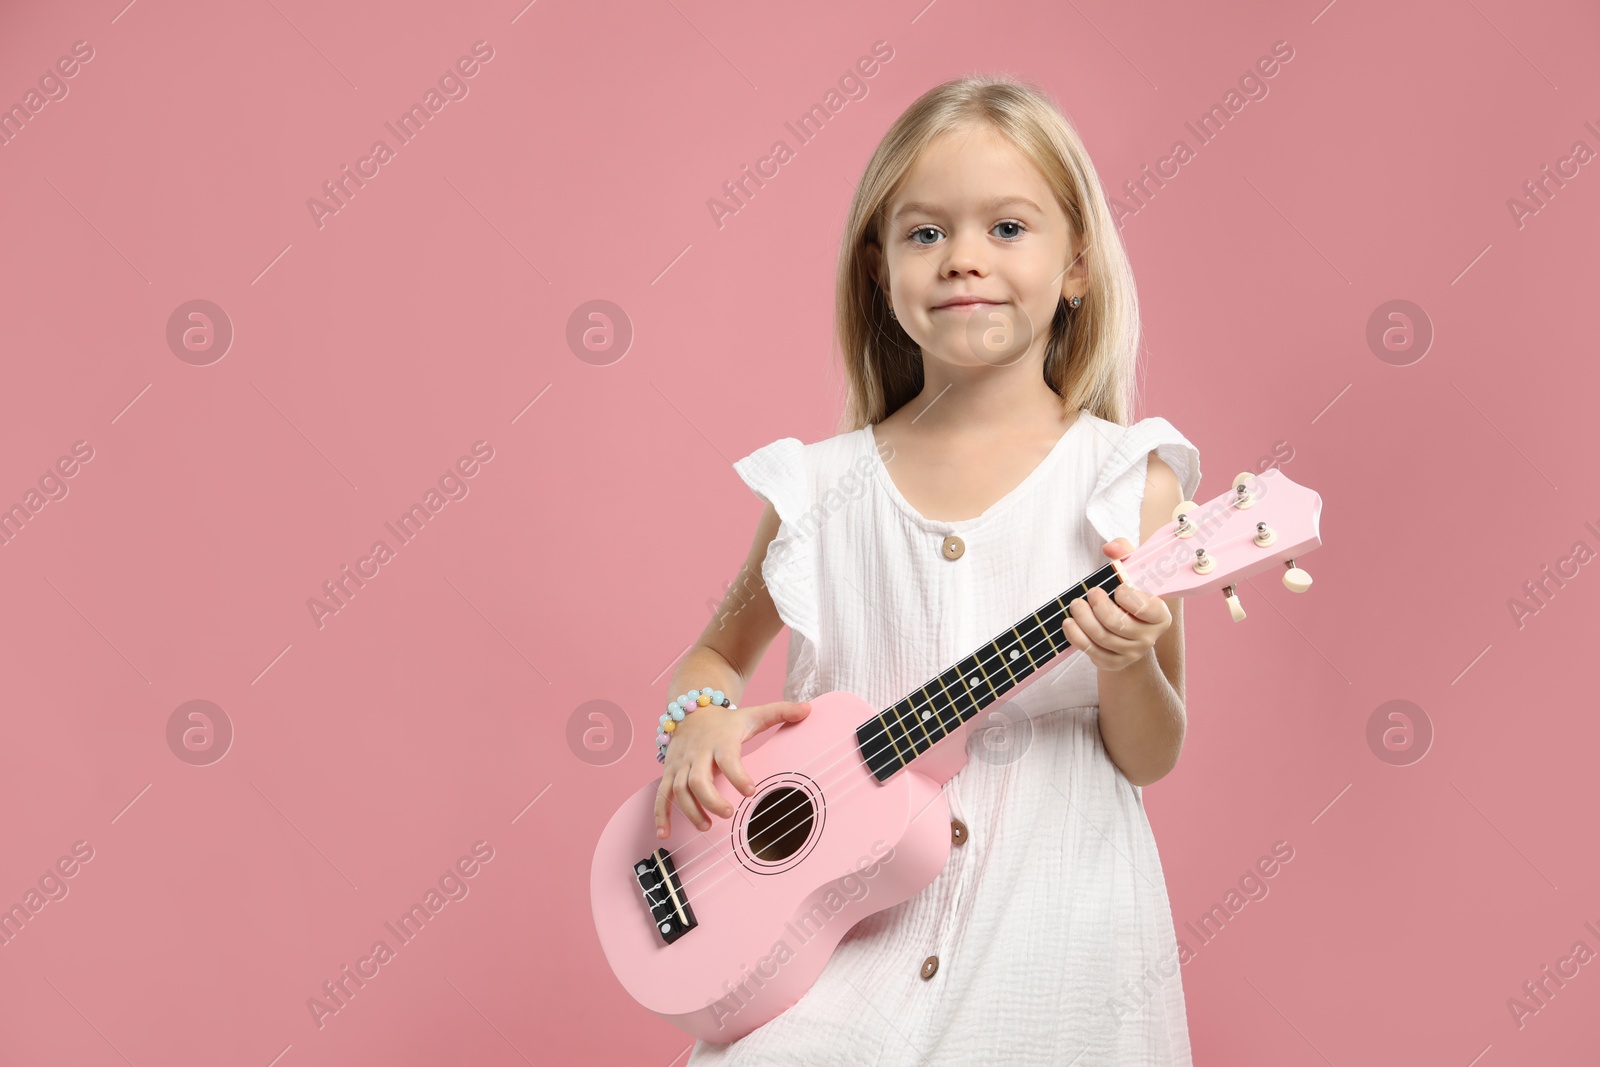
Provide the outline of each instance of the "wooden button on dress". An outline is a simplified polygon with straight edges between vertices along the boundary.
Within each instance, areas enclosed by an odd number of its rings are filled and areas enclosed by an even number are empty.
[[[965,823],[958,819],[952,819],[951,825],[952,835],[952,844],[958,846],[962,845],[968,840],[968,829]]]
[[[939,961],[937,955],[931,955],[923,962],[920,973],[924,980],[931,979],[937,971],[939,965]]]
[[[946,559],[953,560],[958,559],[964,554],[964,543],[959,536],[952,534],[944,538],[942,544],[942,553]]]

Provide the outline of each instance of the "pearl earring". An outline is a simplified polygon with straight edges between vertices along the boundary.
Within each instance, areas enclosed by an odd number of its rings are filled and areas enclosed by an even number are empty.
[[[892,319],[897,319],[897,315],[893,308],[889,307],[889,314]]]
[[[1082,302],[1082,298],[1078,296],[1073,296],[1069,301],[1070,306],[1075,309],[1079,307]]]

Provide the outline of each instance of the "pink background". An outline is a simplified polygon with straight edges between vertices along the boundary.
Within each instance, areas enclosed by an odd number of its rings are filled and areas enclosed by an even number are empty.
[[[1076,121],[1111,195],[1185,138],[1196,156],[1125,223],[1147,327],[1146,401],[1201,448],[1206,499],[1276,450],[1286,474],[1322,493],[1324,547],[1303,561],[1317,583],[1301,598],[1259,578],[1243,589],[1244,625],[1211,600],[1188,610],[1190,731],[1180,767],[1146,793],[1181,935],[1281,840],[1295,856],[1183,971],[1196,1064],[1574,1064],[1594,1061],[1600,963],[1590,963],[1520,1028],[1505,1003],[1600,927],[1592,670],[1600,564],[1588,563],[1519,627],[1507,602],[1582,542],[1600,551],[1592,309],[1600,176],[1591,162],[1519,225],[1507,202],[1600,128],[1593,6],[1360,2],[1232,5],[716,3],[209,4],[9,3],[0,19],[0,103],[19,101],[80,40],[94,55],[1,151],[4,387],[0,392],[0,508],[56,492],[0,550],[4,741],[0,746],[0,906],[64,885],[0,951],[0,1062],[33,1065],[679,1063],[689,1039],[628,1000],[601,957],[588,906],[588,865],[600,826],[657,769],[648,735],[674,665],[737,570],[761,506],[729,465],[773,438],[830,436],[843,394],[830,349],[833,264],[852,185],[889,122],[927,87],[968,71],[1006,71],[1039,81]],[[306,1003],[477,844],[491,854],[432,923],[320,1027]],[[425,129],[320,226],[306,206],[480,40],[494,51]],[[454,498],[339,611],[317,622],[307,604],[442,479]],[[894,54],[809,145],[786,130],[881,40]],[[1187,129],[1281,40],[1294,54],[1209,145]],[[1390,700],[1413,701],[1433,731],[1424,759],[1368,743],[1368,720]],[[214,302],[235,333],[226,353],[169,346],[168,320],[195,299]],[[797,156],[720,227],[706,205],[781,137]],[[1433,342],[1392,354],[1368,343],[1369,322],[1393,299],[1412,301]],[[631,341],[590,354],[568,337],[592,300],[612,301]],[[169,742],[168,723],[189,700],[212,701],[212,736]],[[778,638],[746,699],[778,696],[786,637]],[[81,840],[93,857],[57,883],[44,877]],[[445,477],[480,440],[493,456],[460,481]],[[46,474],[81,441],[93,456],[56,482]],[[614,732],[581,740],[598,707]]]

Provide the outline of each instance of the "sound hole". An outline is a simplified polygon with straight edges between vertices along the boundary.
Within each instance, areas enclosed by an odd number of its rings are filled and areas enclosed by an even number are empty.
[[[763,861],[771,863],[779,862],[794,854],[806,842],[815,819],[815,810],[807,794],[793,787],[782,787],[766,795],[755,807],[748,822],[747,837],[751,851]]]

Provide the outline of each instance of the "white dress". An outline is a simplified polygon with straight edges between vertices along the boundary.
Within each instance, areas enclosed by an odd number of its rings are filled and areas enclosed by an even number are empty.
[[[920,893],[855,925],[845,936],[813,986],[790,1009],[737,1041],[721,1045],[697,1041],[688,1062],[693,1067],[790,1064],[820,1067],[1071,1064],[1075,1067],[1191,1067],[1177,945],[1163,872],[1140,792],[1112,763],[1098,734],[1097,668],[1082,654],[1070,653],[1015,697],[984,712],[991,725],[971,734],[968,764],[944,785],[951,812],[968,830],[937,878]],[[931,521],[914,510],[895,487],[868,427],[810,444],[780,438],[734,464],[753,491],[774,505],[782,521],[762,574],[790,634],[784,699],[803,700],[835,689],[886,708],[1106,562],[1101,545],[1121,535],[1137,546],[1148,454],[1153,450],[1177,473],[1185,499],[1192,499],[1200,478],[1198,451],[1168,421],[1149,417],[1128,428],[1083,412],[1026,480],[980,516],[958,522]],[[965,544],[958,559],[948,559],[941,546],[951,533]],[[930,979],[922,976],[929,956],[939,961]]]

